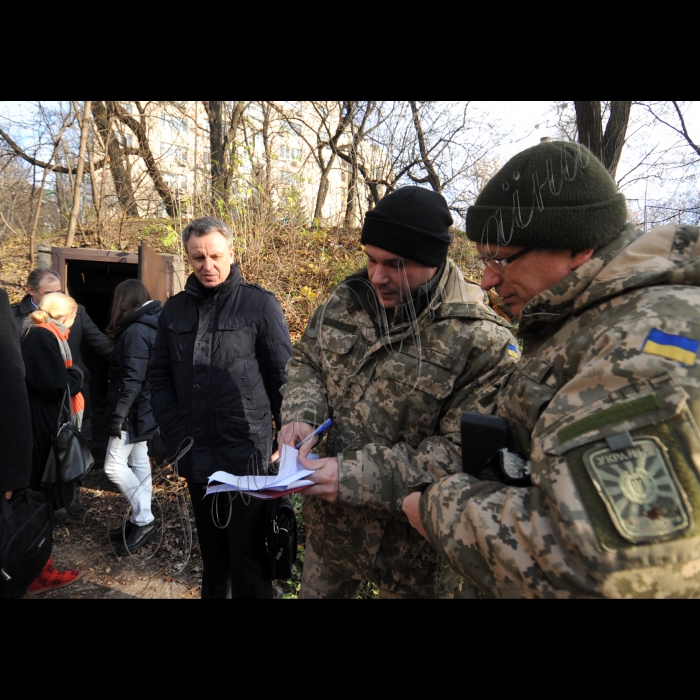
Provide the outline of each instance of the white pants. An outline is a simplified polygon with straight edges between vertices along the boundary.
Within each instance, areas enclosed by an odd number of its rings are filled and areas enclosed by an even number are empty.
[[[154,517],[151,511],[151,498],[152,490],[151,471],[146,442],[129,443],[128,433],[122,430],[120,438],[110,437],[107,448],[104,469],[105,473],[127,499],[132,509],[131,522],[137,525],[144,525],[153,521]]]

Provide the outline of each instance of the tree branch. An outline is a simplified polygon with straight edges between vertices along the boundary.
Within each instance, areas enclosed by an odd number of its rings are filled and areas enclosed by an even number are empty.
[[[24,152],[19,145],[17,145],[7,133],[0,129],[0,135],[13,150],[15,154],[34,166],[49,170],[53,172],[75,175],[77,172],[77,167],[70,168],[56,164],[52,165],[37,159]],[[131,147],[123,149],[124,155],[139,155],[139,149]],[[94,163],[94,170],[102,169],[105,165],[108,159],[103,159]]]
[[[678,115],[682,128],[682,134],[690,146],[700,155],[700,148],[693,142],[688,133],[682,114],[678,105],[676,101],[671,101]]]

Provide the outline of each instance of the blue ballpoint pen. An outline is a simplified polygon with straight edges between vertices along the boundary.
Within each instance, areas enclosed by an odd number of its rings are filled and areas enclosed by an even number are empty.
[[[329,418],[317,428],[309,435],[298,443],[297,442],[296,449],[297,449],[310,440],[315,436],[318,435],[330,427],[333,420]]]

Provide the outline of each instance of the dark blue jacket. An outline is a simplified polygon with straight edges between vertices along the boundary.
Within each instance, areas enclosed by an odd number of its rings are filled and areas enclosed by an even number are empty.
[[[262,288],[242,282],[238,269],[234,267],[226,281],[214,290],[204,290],[194,275],[190,276],[183,291],[168,300],[161,315],[149,370],[154,413],[166,440],[168,457],[174,457],[182,440],[191,436],[194,440],[193,447],[178,464],[179,473],[193,483],[206,483],[209,476],[218,470],[241,474],[266,471],[270,456],[273,434],[272,420],[280,428],[281,387],[286,381],[285,367],[292,353],[288,329],[280,305],[272,294]]]
[[[160,301],[151,301],[119,322],[109,368],[109,387],[107,397],[111,409],[110,422],[121,422],[124,430],[128,432],[132,441],[139,442],[152,438],[157,428],[151,405],[151,394],[147,370],[157,328],[158,320],[162,309]]]

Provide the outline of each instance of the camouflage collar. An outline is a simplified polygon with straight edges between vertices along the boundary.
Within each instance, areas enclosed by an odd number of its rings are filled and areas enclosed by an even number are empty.
[[[632,224],[627,224],[616,239],[594,253],[590,259],[559,282],[536,296],[523,307],[518,328],[518,337],[537,335],[552,325],[560,322],[573,313],[581,311],[580,301],[586,291],[607,264],[643,233]]]

